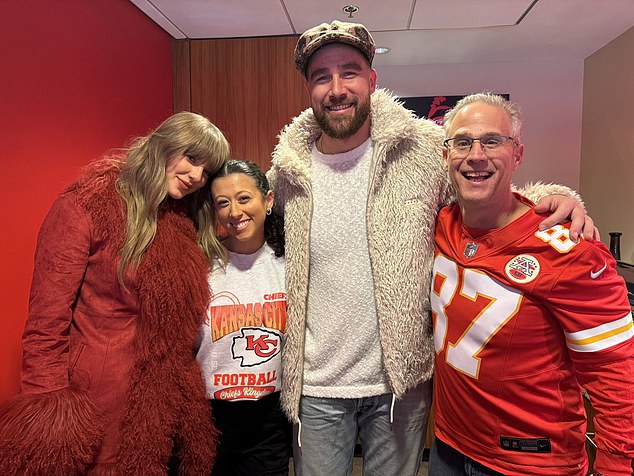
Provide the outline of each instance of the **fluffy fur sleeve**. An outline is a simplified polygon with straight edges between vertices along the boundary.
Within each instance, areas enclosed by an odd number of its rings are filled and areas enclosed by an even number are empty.
[[[100,419],[94,406],[84,392],[71,388],[66,388],[52,392],[37,394],[19,394],[0,407],[0,474],[18,474],[28,476],[42,475],[55,476],[84,474],[96,455],[101,439]]]
[[[528,183],[523,189],[517,189],[514,185],[513,189],[533,202],[536,203],[543,198],[550,195],[564,195],[575,199],[585,208],[585,206],[581,197],[576,191],[566,186],[557,184],[537,182],[535,183]]]

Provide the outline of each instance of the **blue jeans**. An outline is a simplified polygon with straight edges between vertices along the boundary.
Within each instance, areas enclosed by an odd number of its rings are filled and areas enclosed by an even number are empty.
[[[321,398],[302,396],[300,403],[301,434],[298,435],[299,425],[294,426],[293,456],[296,476],[347,476],[351,473],[355,444],[359,438],[363,456],[363,475],[368,476],[416,476],[421,463],[431,400],[431,382],[426,382],[407,392],[401,399],[394,402],[392,423],[391,419],[392,394],[354,399]]]
[[[503,474],[487,467],[461,453],[437,438],[435,438],[429,455],[428,476],[504,476]]]

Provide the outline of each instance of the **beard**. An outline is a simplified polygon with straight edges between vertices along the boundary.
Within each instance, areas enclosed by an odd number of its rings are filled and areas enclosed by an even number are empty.
[[[344,101],[335,101],[324,103],[318,108],[313,108],[313,113],[318,124],[324,133],[328,136],[337,139],[345,139],[354,135],[364,124],[370,113],[370,100],[369,96],[366,101],[355,97],[352,102],[354,110],[353,116],[331,116],[325,108],[344,103]]]

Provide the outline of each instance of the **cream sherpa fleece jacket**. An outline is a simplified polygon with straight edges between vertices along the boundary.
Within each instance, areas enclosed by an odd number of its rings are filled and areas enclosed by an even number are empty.
[[[390,389],[397,398],[432,375],[434,355],[429,298],[431,270],[433,261],[435,220],[439,209],[454,199],[441,154],[444,135],[441,127],[431,121],[422,120],[406,109],[387,91],[379,89],[371,95],[371,137],[374,147],[366,213],[369,246],[384,366]],[[297,422],[302,388],[306,308],[309,276],[309,247],[312,203],[311,180],[311,145],[321,133],[311,109],[307,109],[283,130],[273,154],[272,167],[268,175],[275,192],[275,204],[284,211],[285,221],[288,310],[287,333],[283,356],[282,406],[292,420]],[[533,201],[550,193],[572,193],[565,187],[538,184],[521,193]],[[348,332],[354,339],[354,325],[347,329],[333,329],[332,332]],[[336,359],[337,355],[328,354],[323,359]]]

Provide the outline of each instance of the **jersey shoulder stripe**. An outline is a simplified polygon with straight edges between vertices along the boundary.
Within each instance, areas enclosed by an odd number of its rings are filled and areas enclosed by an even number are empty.
[[[573,351],[582,352],[593,352],[600,351],[624,342],[634,337],[634,325],[631,312],[622,318],[606,323],[600,325],[593,328],[575,332],[565,332],[567,347]]]

